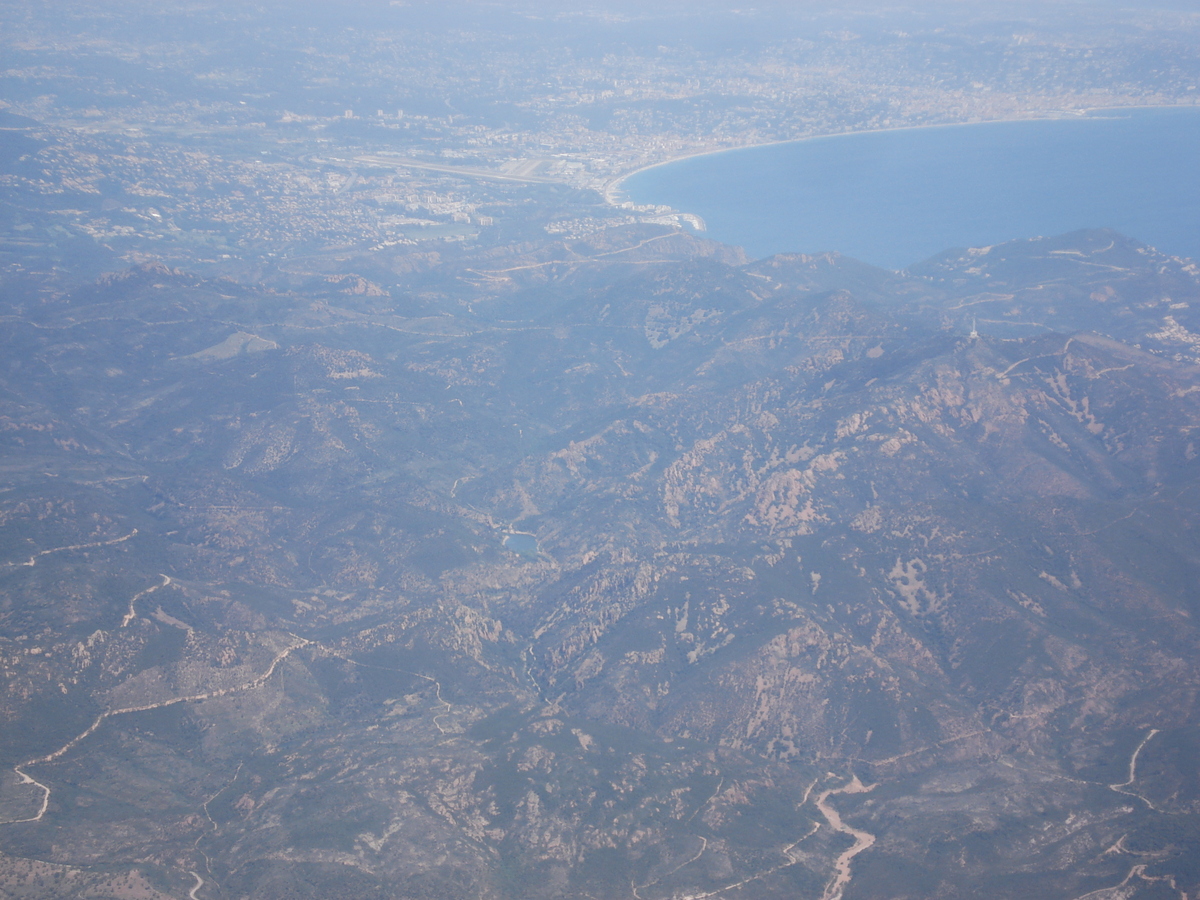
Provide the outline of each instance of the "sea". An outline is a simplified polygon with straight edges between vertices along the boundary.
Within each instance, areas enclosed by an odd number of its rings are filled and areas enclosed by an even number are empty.
[[[952,248],[989,246],[1006,241],[1100,227],[1112,228],[1169,254],[1200,259],[1200,107],[1104,110],[1068,118],[926,127],[845,134],[701,155],[642,170],[621,182],[623,197],[639,204],[659,204],[702,217],[708,237],[743,247],[754,259],[780,252],[838,252],[885,268],[900,269]]]

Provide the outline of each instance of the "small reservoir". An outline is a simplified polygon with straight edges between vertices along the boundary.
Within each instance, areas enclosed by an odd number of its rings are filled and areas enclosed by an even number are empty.
[[[528,533],[515,532],[506,534],[503,539],[503,544],[505,548],[521,556],[529,558],[536,558],[539,552],[539,545],[535,536]]]

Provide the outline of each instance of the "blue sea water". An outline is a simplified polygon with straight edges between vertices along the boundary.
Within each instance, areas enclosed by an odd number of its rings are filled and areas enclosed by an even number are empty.
[[[1200,108],[1118,110],[1067,119],[978,124],[850,134],[710,154],[677,161],[637,173],[621,184],[625,196],[637,203],[668,205],[704,218],[711,238],[743,246],[753,258],[783,252],[835,251],[896,270],[953,247],[986,246],[1009,240],[1107,226],[1168,253],[1200,259]]]

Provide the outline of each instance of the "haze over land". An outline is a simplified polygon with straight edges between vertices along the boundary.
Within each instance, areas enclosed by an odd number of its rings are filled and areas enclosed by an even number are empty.
[[[330,254],[366,251],[385,268],[414,243],[476,237],[487,243],[553,234],[576,237],[598,227],[649,220],[679,222],[672,210],[612,208],[596,197],[613,179],[644,165],[694,152],[852,130],[1036,116],[1065,116],[1087,107],[1195,103],[1200,76],[1196,17],[1192,13],[1053,4],[1034,7],[923,3],[915,11],[868,5],[838,11],[819,6],[727,10],[670,6],[661,11],[454,3],[268,5],[14,4],[1,10],[6,65],[0,90],[9,110],[40,123],[32,132],[11,133],[5,226],[10,260],[90,256],[97,267],[154,257],[207,272],[260,271],[265,260],[307,258],[284,268],[305,272]]]
[[[760,258],[698,236],[688,212],[624,204],[613,181],[643,166],[693,152],[852,130],[1007,118],[1072,116],[1089,107],[1195,103],[1200,74],[1200,17],[1189,10],[1068,4],[723,8],[410,3],[289,6],[7,3],[0,18],[0,698],[0,893],[15,898],[760,898],[1195,898],[1200,892],[1199,574],[1200,275],[1196,265],[1104,228],[940,254],[898,273],[830,253]]]

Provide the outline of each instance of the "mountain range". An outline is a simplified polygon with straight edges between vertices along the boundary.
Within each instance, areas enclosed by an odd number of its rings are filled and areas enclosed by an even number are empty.
[[[1199,630],[1200,268],[1105,230],[950,252],[898,273],[832,254],[746,259],[740,251],[667,227],[640,225],[416,261],[403,275],[372,270],[251,285],[145,264],[63,292],[11,279],[0,298],[0,722],[0,889],[9,897],[634,898],[1184,898],[1200,893]]]

